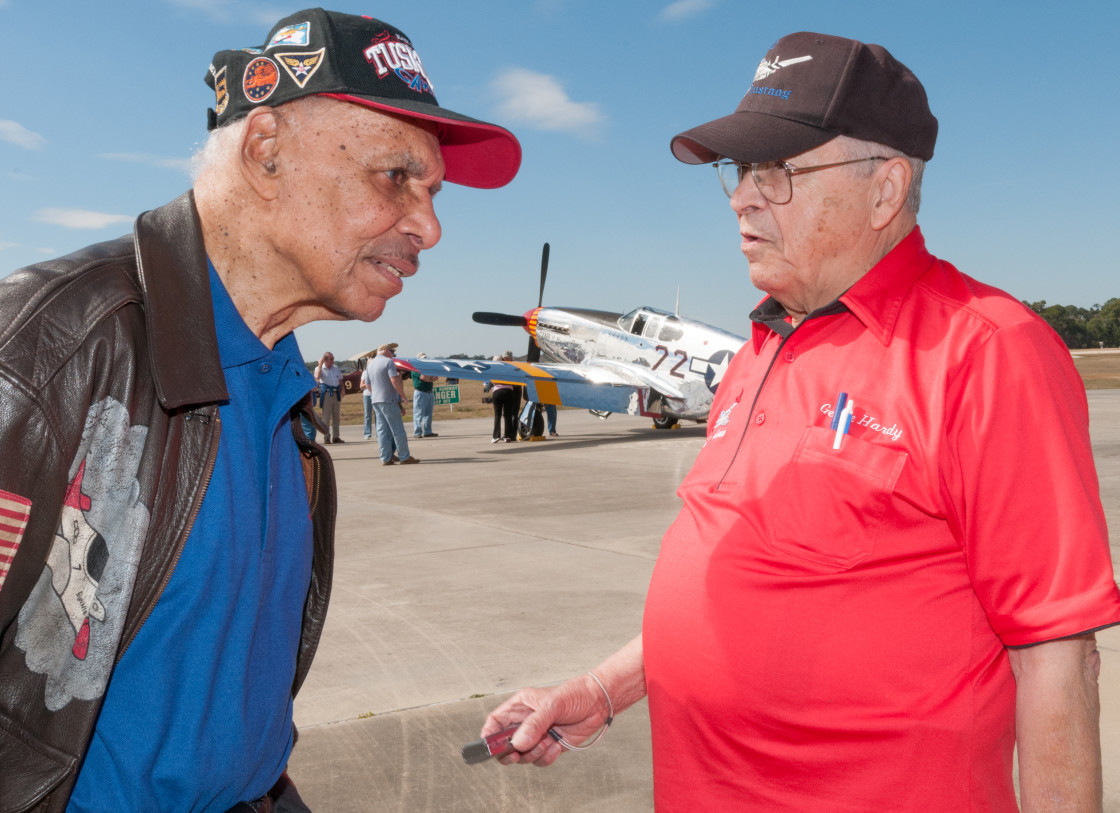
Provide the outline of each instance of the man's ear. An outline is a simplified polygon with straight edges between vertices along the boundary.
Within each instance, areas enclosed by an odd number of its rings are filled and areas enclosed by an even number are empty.
[[[279,191],[277,164],[279,156],[279,143],[278,139],[279,119],[273,109],[265,107],[254,110],[248,115],[245,128],[243,132],[239,155],[241,170],[248,183],[262,199],[271,201],[278,197]]]
[[[897,157],[886,160],[874,175],[876,182],[873,187],[873,206],[871,216],[871,227],[879,231],[889,225],[904,208],[912,179],[913,171],[909,161],[905,158]]]

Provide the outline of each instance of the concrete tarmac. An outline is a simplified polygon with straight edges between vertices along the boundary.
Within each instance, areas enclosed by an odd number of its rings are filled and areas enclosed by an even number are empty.
[[[339,480],[337,554],[331,607],[318,655],[294,708],[300,736],[288,768],[304,799],[316,812],[433,811],[440,813],[563,813],[652,811],[649,721],[644,701],[621,715],[592,752],[566,754],[550,769],[463,764],[459,748],[476,737],[486,714],[510,692],[527,685],[550,685],[591,668],[639,632],[644,596],[662,535],[680,508],[674,492],[703,443],[704,428],[690,423],[675,431],[654,431],[647,420],[616,415],[605,421],[575,410],[559,413],[559,438],[534,443],[490,444],[490,419],[435,421],[438,438],[409,441],[420,466],[381,466],[375,441],[363,441],[360,426],[343,427],[344,444],[330,446]],[[1120,813],[1120,627],[1099,633],[1106,813]],[[1094,448],[1109,527],[1120,528],[1120,391],[1089,392]],[[1120,563],[1120,541],[1113,534],[1113,560]]]

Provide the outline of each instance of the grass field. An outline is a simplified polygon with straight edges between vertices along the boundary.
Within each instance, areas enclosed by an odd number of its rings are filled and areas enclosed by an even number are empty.
[[[1074,361],[1087,389],[1120,389],[1120,352],[1077,351]],[[433,422],[478,417],[488,417],[493,415],[491,405],[483,402],[483,381],[460,380],[460,404],[435,406]],[[349,395],[343,398],[341,421],[343,425],[361,424],[363,419],[362,398],[357,395]],[[406,382],[405,389],[408,400],[408,413],[405,417],[406,427],[411,435],[411,410],[412,388],[410,382]]]
[[[1096,351],[1075,351],[1074,362],[1085,384],[1087,390],[1098,389],[1120,389],[1120,352]]]

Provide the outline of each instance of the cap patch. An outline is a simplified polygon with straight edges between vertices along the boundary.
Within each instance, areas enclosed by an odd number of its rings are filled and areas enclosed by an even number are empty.
[[[760,62],[754,77],[755,82],[768,77],[782,68],[803,62],[812,60],[812,56],[806,56],[782,60],[775,56],[774,60],[768,60],[764,58]]]
[[[227,67],[224,66],[220,69],[213,73],[214,81],[214,86],[216,98],[215,111],[217,115],[221,115],[225,110],[228,104],[229,100],[227,81]]]
[[[310,38],[310,22],[302,22],[297,24],[286,25],[277,31],[265,47],[266,50],[279,45],[296,46],[307,46]]]
[[[275,90],[279,81],[279,72],[275,63],[267,57],[260,57],[251,61],[246,67],[243,79],[243,90],[247,98],[254,103],[260,103],[266,100]]]
[[[375,67],[378,76],[383,78],[391,72],[395,73],[410,89],[419,93],[434,93],[434,89],[423,68],[419,55],[408,41],[394,36],[390,32],[386,31],[381,33],[363,53],[367,61]]]
[[[303,88],[319,68],[325,59],[325,47],[314,52],[296,53],[275,53],[274,55],[299,87]]]

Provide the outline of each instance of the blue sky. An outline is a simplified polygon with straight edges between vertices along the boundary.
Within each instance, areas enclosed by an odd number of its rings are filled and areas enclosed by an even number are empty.
[[[770,4],[723,0],[517,0],[336,3],[329,8],[379,17],[403,29],[416,46],[443,106],[505,125],[517,134],[525,151],[521,173],[506,189],[484,191],[448,185],[437,201],[444,240],[423,256],[420,270],[376,323],[316,323],[296,331],[306,358],[330,349],[341,359],[394,340],[404,355],[524,351],[524,332],[471,323],[475,309],[521,313],[536,305],[541,244],[552,244],[546,303],[623,311],[645,304],[673,309],[679,285],[681,313],[742,334],[759,293],[750,284],[733,217],[712,169],[682,165],[669,154],[669,138],[685,129],[734,110],[770,43],[786,33],[808,29],[883,44],[922,79],[941,128],[935,156],[927,170],[920,222],[931,250],[969,274],[1024,299],[1089,307],[1120,295],[1120,277],[1111,240],[1120,218],[1117,137],[1120,125],[1115,36],[1120,29],[1120,5],[1113,2],[1011,3],[796,0]],[[214,101],[202,78],[217,49],[261,45],[271,24],[304,4],[231,0],[0,0],[8,72],[0,93],[0,273],[127,232],[135,214],[170,200],[189,186],[188,160],[205,138],[205,111]]]

